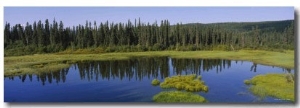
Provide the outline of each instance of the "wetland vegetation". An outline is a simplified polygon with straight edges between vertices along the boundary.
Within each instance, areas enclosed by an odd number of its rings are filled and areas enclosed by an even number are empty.
[[[201,91],[208,92],[208,88],[202,80],[201,82],[201,76],[198,76],[197,78],[196,74],[191,74],[193,75],[179,75],[165,78],[165,79],[160,85],[160,87],[165,89],[172,88],[176,88],[178,90],[184,90],[190,92],[197,92]]]
[[[252,86],[249,89],[250,91],[256,95],[260,96],[262,98],[266,98],[264,97],[271,96],[276,97],[280,99],[287,100],[295,101],[295,87],[294,89],[295,84],[293,78],[294,80],[294,76],[290,74],[274,74],[271,73],[263,75],[258,75],[249,80],[245,80],[245,84],[250,85]]]
[[[160,84],[160,81],[157,79],[153,79],[151,83],[152,85],[156,86]]]
[[[194,94],[190,92],[174,91],[163,91],[165,92],[161,92],[157,94],[153,97],[153,99],[155,102],[164,103],[179,103],[177,102],[184,103],[202,103],[207,102],[204,97],[200,96],[201,95]]]
[[[162,83],[160,85],[161,88],[166,89],[174,88],[178,90],[179,91],[164,91],[157,94],[153,96],[153,101],[158,102],[170,103],[179,102],[199,103],[207,102],[205,98],[197,94],[191,93],[194,92],[199,92],[201,91],[208,92],[208,88],[201,79],[201,76],[196,77],[198,76],[195,74],[192,74],[188,75],[179,75],[170,77],[166,77]],[[185,90],[187,92],[185,92],[181,90]]]

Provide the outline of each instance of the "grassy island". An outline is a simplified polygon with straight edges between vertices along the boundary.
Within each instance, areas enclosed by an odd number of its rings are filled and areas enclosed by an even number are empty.
[[[207,102],[204,97],[203,97],[199,95],[188,92],[174,91],[163,91],[165,92],[161,92],[157,94],[153,97],[153,99],[155,102],[164,103],[180,103],[178,102],[183,103],[200,103]]]
[[[202,91],[207,92],[208,90],[208,88],[202,80],[201,82],[201,77],[196,78],[196,75],[194,74],[190,75],[179,75],[165,78],[165,81],[160,84],[160,87],[163,88],[176,88],[178,90],[183,90],[191,92],[197,92]]]
[[[267,96],[275,97],[281,99],[285,100],[289,100],[294,101],[295,99],[295,94],[294,96],[295,91],[294,86],[293,76],[289,74],[267,74],[263,75],[258,75],[249,80],[245,80],[244,83],[251,86],[249,89],[253,94],[263,98]]]

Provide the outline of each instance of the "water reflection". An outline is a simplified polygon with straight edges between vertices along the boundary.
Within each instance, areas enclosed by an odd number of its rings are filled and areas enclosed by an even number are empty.
[[[167,64],[168,58],[166,57],[160,57],[156,58],[140,58],[125,60],[104,61],[90,61],[78,62],[75,66],[76,71],[77,69],[79,70],[80,78],[90,80],[95,79],[97,82],[100,78],[109,80],[117,78],[123,80],[123,78],[127,78],[130,80],[134,79],[137,80],[142,80],[144,76],[145,77],[156,77],[160,76],[162,78],[169,76],[168,71],[169,73],[169,69],[168,62]]]
[[[96,80],[96,81],[103,80],[111,80],[118,79],[123,80],[125,79],[130,81],[131,80],[141,81],[144,78],[159,78],[163,79],[164,78],[172,75],[193,74],[201,75],[202,72],[208,72],[215,69],[217,74],[223,71],[221,70],[229,69],[234,61],[229,60],[215,59],[173,59],[166,57],[157,57],[153,58],[146,57],[142,57],[138,58],[134,58],[126,60],[97,61],[80,61],[73,65],[69,68],[62,69],[58,71],[46,72],[34,75],[31,74],[14,77],[4,77],[11,80],[15,78],[19,78],[23,82],[27,80],[32,81],[35,76],[36,80],[42,83],[44,86],[46,82],[50,83],[62,83],[66,82],[68,73],[69,73],[69,69],[73,68],[75,71],[73,72],[79,72],[80,78],[82,80],[89,80],[87,81]],[[253,63],[249,70],[253,72],[257,72],[257,64]],[[291,69],[283,69],[283,71],[291,72]],[[243,61],[235,61],[235,63],[243,63]]]
[[[218,73],[222,71],[222,69],[227,69],[231,67],[231,62],[230,60],[212,59],[173,59],[172,61],[173,69],[175,70],[176,74],[188,74],[190,73],[199,75],[202,72],[208,72],[209,70],[216,69],[216,73]]]
[[[35,76],[37,81],[40,82],[42,82],[42,85],[45,85],[46,82],[51,83],[52,83],[54,79],[56,84],[57,83],[63,82],[63,84],[66,80],[66,75],[68,74],[69,70],[69,68],[65,68],[57,71],[45,72],[38,74],[28,74],[22,75],[11,77],[4,77],[7,78],[10,80],[15,80],[13,79],[17,78],[21,79],[22,82],[25,82],[27,78],[31,83],[33,81],[33,77]]]
[[[250,71],[254,70],[252,71],[256,72],[257,66],[256,62],[255,64],[254,62],[252,66],[251,65],[251,70]]]

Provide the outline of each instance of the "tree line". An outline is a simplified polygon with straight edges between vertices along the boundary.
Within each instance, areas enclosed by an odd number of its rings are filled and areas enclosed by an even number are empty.
[[[157,21],[151,24],[149,23],[144,23],[139,19],[135,19],[133,23],[129,20],[125,23],[117,23],[106,21],[101,23],[86,21],[86,25],[81,25],[69,27],[65,27],[62,21],[57,22],[54,18],[51,24],[47,18],[44,22],[40,20],[32,24],[26,23],[26,25],[17,24],[12,26],[7,22],[5,23],[4,34],[4,40],[5,56],[18,55],[23,55],[39,53],[52,53],[65,51],[70,52],[82,49],[98,50],[101,52],[118,52],[141,51],[177,50],[179,51],[198,50],[228,50],[251,49],[294,49],[294,25],[293,21],[283,30],[271,30],[265,31],[257,26],[252,26],[251,30],[227,29],[220,24],[186,24],[178,23],[172,26],[168,20],[162,20],[159,25]],[[225,25],[230,27],[230,22]]]

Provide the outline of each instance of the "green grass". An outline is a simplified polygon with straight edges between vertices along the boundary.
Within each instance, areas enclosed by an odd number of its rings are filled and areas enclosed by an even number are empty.
[[[179,75],[165,78],[164,83],[163,81],[160,85],[160,87],[165,89],[172,88],[176,88],[178,90],[184,90],[190,92],[196,92],[203,91],[208,92],[208,88],[204,83],[204,82],[200,80],[198,80],[202,78],[200,77],[196,78],[196,75],[194,74],[190,75]]]
[[[37,73],[47,69],[56,70],[62,67],[67,67],[71,64],[77,61],[92,60],[115,60],[128,59],[131,57],[146,56],[150,57],[161,56],[169,56],[173,58],[202,58],[217,59],[240,60],[246,60],[261,64],[276,66],[279,66],[287,68],[294,68],[294,51],[289,50],[282,52],[277,52],[258,50],[242,50],[238,51],[160,51],[138,52],[124,52],[110,53],[88,54],[64,54],[60,53],[54,54],[40,54],[21,56],[16,56],[4,57],[4,75],[18,75],[26,73]],[[38,66],[40,64],[47,65],[45,69]]]
[[[201,95],[191,93],[189,92],[173,91],[163,91],[165,92],[161,92],[157,94],[153,97],[153,101],[161,103],[200,103],[207,102],[204,97],[200,96]]]
[[[160,84],[160,81],[157,79],[153,79],[151,83],[152,85],[156,86]]]
[[[59,63],[51,63],[47,64],[43,64],[31,65],[30,64],[20,68],[21,67],[17,67],[17,66],[13,68],[5,68],[5,72],[6,71],[4,75],[5,77],[8,76],[12,76],[26,74],[38,74],[44,72],[48,72],[60,70],[64,68],[68,68],[70,66],[69,64]]]
[[[290,80],[291,79],[287,78],[287,74],[268,74],[264,75],[258,75],[254,77],[250,80],[245,80],[245,82],[244,83],[248,85],[252,85],[249,89],[253,94],[258,96],[262,98],[264,98],[268,96],[275,97],[281,99],[294,101],[295,99],[294,90],[294,81],[290,81]]]

